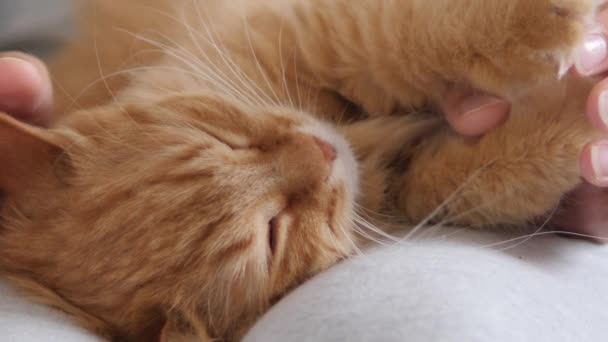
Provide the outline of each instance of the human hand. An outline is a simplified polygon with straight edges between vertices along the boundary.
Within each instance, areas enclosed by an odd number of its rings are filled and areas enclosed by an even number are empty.
[[[587,182],[567,197],[567,205],[559,221],[561,227],[573,227],[575,233],[579,233],[599,238],[604,242],[608,242],[608,199],[608,138],[590,143],[583,149],[580,160],[581,174]],[[575,55],[576,72],[583,76],[608,76],[608,10],[605,9],[598,14],[597,25],[587,36]],[[608,78],[604,78],[592,90],[587,102],[586,114],[595,127],[608,132]]]
[[[44,63],[32,56],[16,52],[8,52],[4,53],[0,53],[0,111],[8,113],[16,118],[29,123],[40,125],[45,125],[49,123],[51,117],[52,103],[52,87],[49,75]]]

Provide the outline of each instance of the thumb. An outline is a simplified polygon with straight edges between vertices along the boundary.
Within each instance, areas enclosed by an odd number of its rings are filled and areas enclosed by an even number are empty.
[[[52,108],[52,87],[49,75],[44,63],[32,56],[16,52],[9,52],[5,53],[0,53],[0,110],[8,113],[21,120],[36,124],[43,125],[49,122]]]

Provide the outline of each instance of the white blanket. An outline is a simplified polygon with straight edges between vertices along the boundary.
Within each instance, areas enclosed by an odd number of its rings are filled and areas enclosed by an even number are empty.
[[[556,237],[536,238],[516,247],[521,241],[484,247],[502,241],[507,237],[464,231],[457,233],[446,229],[444,234],[452,236],[444,241],[440,234],[431,239],[406,243],[400,246],[378,248],[363,257],[348,261],[310,281],[282,301],[261,320],[244,341],[248,342],[263,341],[357,342],[361,341],[408,342],[470,341],[489,342],[535,341],[560,342],[608,341],[608,246]]]
[[[28,303],[17,295],[9,286],[0,283],[0,342],[99,342],[101,340],[75,326],[64,318],[61,314],[53,310]]]

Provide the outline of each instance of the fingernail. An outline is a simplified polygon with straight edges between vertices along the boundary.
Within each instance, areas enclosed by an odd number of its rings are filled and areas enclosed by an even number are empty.
[[[608,47],[603,35],[597,34],[591,34],[586,36],[584,40],[575,53],[575,64],[578,71],[584,75],[590,75],[598,71],[600,66],[606,59],[608,55]]]
[[[602,183],[608,183],[608,144],[598,144],[591,147],[591,162],[594,174],[597,180]]]
[[[606,90],[599,94],[599,101],[598,106],[599,116],[605,129],[608,129],[608,90]]]
[[[475,95],[477,96],[472,96],[464,100],[460,105],[461,113],[465,116],[474,115],[480,112],[491,111],[498,109],[503,109],[508,110],[509,104],[503,100],[499,98],[493,97],[486,95]]]

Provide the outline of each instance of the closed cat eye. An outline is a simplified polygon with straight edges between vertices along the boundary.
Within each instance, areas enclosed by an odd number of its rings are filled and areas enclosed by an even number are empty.
[[[269,229],[268,234],[268,243],[272,257],[273,256],[275,255],[278,241],[277,233],[278,225],[278,220],[276,216],[269,221],[268,225]]]

